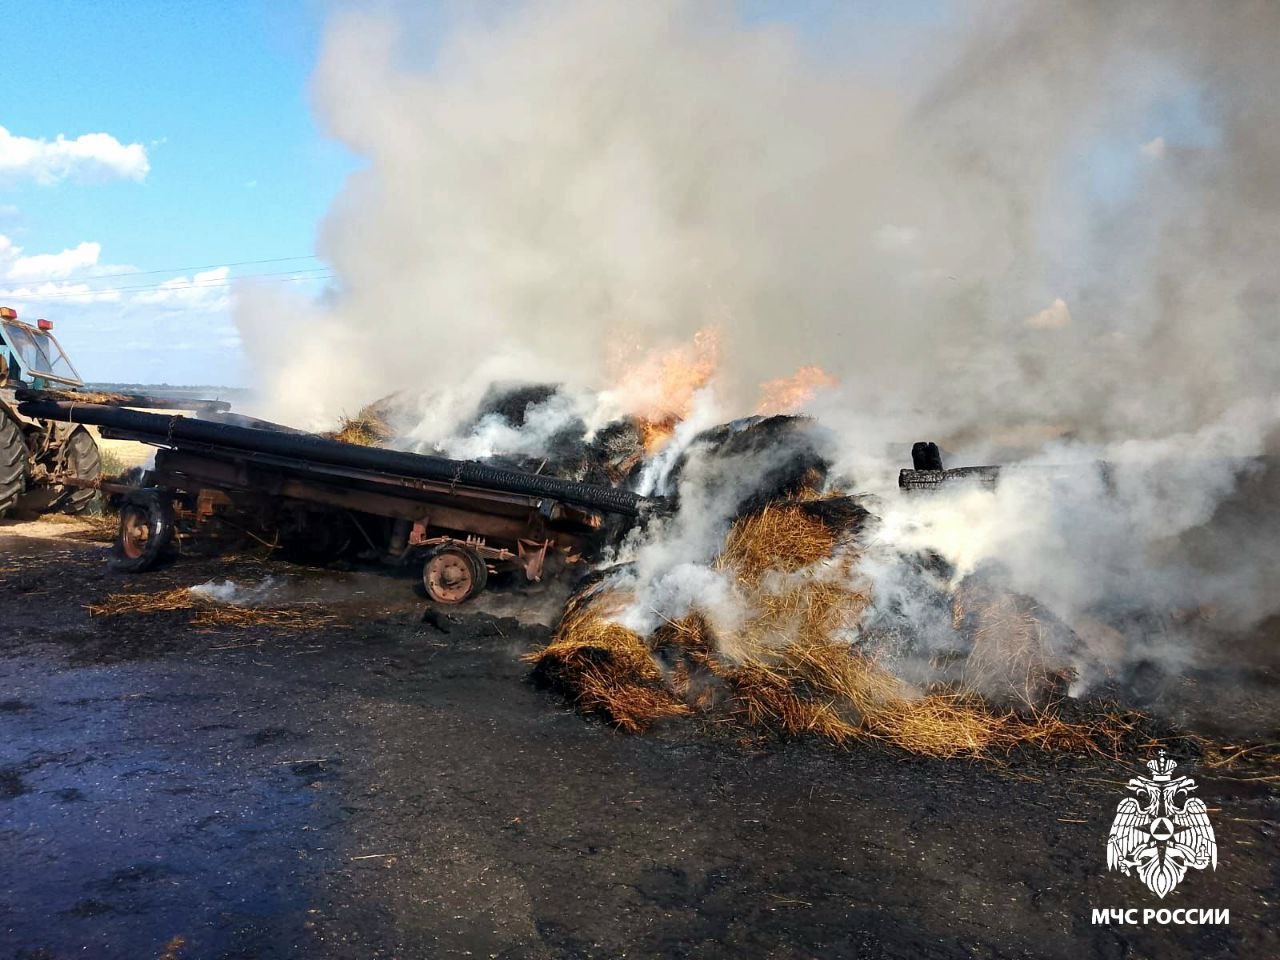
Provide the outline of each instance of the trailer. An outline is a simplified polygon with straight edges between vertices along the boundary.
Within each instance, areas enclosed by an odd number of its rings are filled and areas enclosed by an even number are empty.
[[[324,562],[338,557],[353,547],[393,565],[421,562],[423,585],[433,601],[459,604],[483,590],[491,575],[511,571],[532,582],[591,557],[603,541],[609,517],[637,517],[658,502],[621,489],[434,456],[352,445],[312,435],[174,415],[170,416],[108,406],[46,399],[25,401],[19,408],[26,416],[97,427],[104,437],[137,441],[158,448],[145,485],[136,486],[98,480],[92,485],[123,500],[112,562],[117,568],[135,573],[151,568],[170,549],[213,525],[229,525],[294,559]]]

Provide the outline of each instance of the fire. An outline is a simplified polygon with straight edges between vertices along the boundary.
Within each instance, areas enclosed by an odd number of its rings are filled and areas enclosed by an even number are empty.
[[[646,455],[651,455],[663,448],[679,423],[691,414],[696,393],[709,384],[717,372],[720,358],[720,329],[709,325],[698,331],[690,342],[669,348],[643,350],[633,341],[614,342],[608,365],[616,386],[610,392],[625,411],[637,419]],[[837,385],[838,380],[816,365],[799,367],[792,376],[768,381],[760,385],[761,397],[755,413],[765,415],[795,412],[803,408],[819,388]]]
[[[640,418],[639,427],[642,443],[646,456],[651,456],[663,448],[674,433],[675,429],[679,422],[679,418],[673,416],[658,420],[651,420]]]
[[[789,378],[778,378],[760,384],[761,398],[756,410],[756,414],[767,415],[797,412],[809,402],[819,388],[835,386],[839,381],[815,364],[801,367]]]
[[[690,343],[660,350],[650,350],[634,360],[635,348],[617,347],[610,365],[616,372],[616,393],[629,411],[639,422],[646,453],[652,454],[664,446],[678,423],[690,414],[695,394],[710,382],[716,371],[719,358],[719,331],[711,326],[697,332]]]

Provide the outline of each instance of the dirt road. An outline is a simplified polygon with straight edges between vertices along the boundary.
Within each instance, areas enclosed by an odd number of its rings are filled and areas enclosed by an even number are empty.
[[[18,536],[0,530],[0,958],[37,958],[698,957],[1135,957],[1280,957],[1275,905],[1280,895],[1276,793],[1269,785],[1216,778],[1194,768],[1218,830],[1218,870],[1193,873],[1162,903],[1131,878],[1104,870],[1106,832],[1131,767],[1040,755],[995,765],[920,760],[872,749],[842,752],[820,744],[741,744],[728,733],[684,723],[647,737],[626,737],[578,716],[529,683],[518,657],[546,636],[546,628],[480,613],[428,624],[410,582],[375,572],[316,572],[269,563],[186,560],[133,580],[105,570],[105,546]],[[196,584],[217,576],[255,585],[267,578],[292,598],[319,600],[339,621],[316,631],[194,629],[186,612],[91,619],[82,606],[113,592]],[[1093,926],[1092,908],[1229,908],[1230,926]]]

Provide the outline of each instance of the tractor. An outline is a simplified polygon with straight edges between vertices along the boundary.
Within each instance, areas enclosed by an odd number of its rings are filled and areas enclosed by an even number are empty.
[[[91,483],[99,478],[103,464],[94,436],[82,425],[27,418],[17,411],[17,390],[75,391],[84,384],[54,336],[52,322],[41,318],[33,325],[20,321],[12,308],[0,306],[0,518],[16,511],[37,513],[59,511],[78,514],[89,508],[97,494]]]

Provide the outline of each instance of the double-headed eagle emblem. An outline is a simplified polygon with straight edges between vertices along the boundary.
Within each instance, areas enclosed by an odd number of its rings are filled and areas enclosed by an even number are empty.
[[[1119,869],[1125,876],[1134,870],[1147,887],[1162,898],[1172,891],[1191,867],[1202,869],[1211,865],[1216,871],[1217,855],[1216,839],[1203,800],[1189,795],[1197,786],[1190,777],[1171,777],[1176,764],[1161,749],[1156,759],[1146,762],[1151,776],[1130,778],[1126,788],[1136,794],[1119,802],[1110,831],[1107,846],[1107,869]]]

